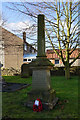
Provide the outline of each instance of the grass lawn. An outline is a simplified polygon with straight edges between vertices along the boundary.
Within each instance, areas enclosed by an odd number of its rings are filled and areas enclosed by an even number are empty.
[[[2,107],[2,111],[3,117],[14,118],[78,118],[78,77],[76,76],[72,77],[70,80],[66,80],[64,76],[53,76],[55,77],[51,77],[52,86],[56,91],[56,95],[59,99],[59,102],[58,103],[53,110],[49,111],[42,110],[44,111],[41,112],[35,113],[37,112],[33,112],[33,110],[24,106],[23,103],[27,102],[26,101],[27,96],[27,92],[30,91],[31,87],[31,86],[28,87],[18,91],[9,93],[5,92],[2,93],[2,103],[3,101]],[[32,82],[32,78],[31,77],[29,78],[21,78],[18,76],[4,76],[5,80],[8,82],[25,83],[30,83]]]

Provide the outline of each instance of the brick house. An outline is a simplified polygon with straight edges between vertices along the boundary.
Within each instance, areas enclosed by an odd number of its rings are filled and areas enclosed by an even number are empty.
[[[64,66],[62,62],[62,61],[54,51],[55,50],[47,50],[46,53],[48,59],[57,67],[59,67]],[[71,55],[70,58],[70,62],[75,58],[77,58],[75,57],[79,54],[80,50],[78,47]],[[74,66],[80,66],[80,57],[71,65]],[[65,51],[63,48],[63,51],[62,51],[64,55],[63,54],[65,60],[66,57],[64,53]],[[59,51],[58,49],[57,51]]]

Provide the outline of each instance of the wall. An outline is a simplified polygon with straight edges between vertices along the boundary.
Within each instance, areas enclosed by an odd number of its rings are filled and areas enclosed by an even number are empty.
[[[57,54],[52,50],[47,50],[46,54],[48,59],[54,64],[56,65],[54,66],[56,67],[60,67],[64,66],[62,60],[60,60]],[[70,63],[76,56],[77,58],[78,53],[79,55],[80,49],[76,49],[71,55],[70,58]],[[80,66],[80,56],[79,59],[78,59],[70,66]],[[64,60],[66,58],[65,53],[64,55],[65,50],[61,51],[63,52]],[[59,60],[59,64],[56,64],[55,63],[55,60]]]
[[[2,65],[3,63],[4,66],[2,67],[5,67],[5,62],[4,57],[4,48],[3,44],[4,46],[4,41],[2,39],[2,28],[0,26],[0,60]]]
[[[2,79],[1,74],[1,69],[2,65],[0,61],[0,81]],[[1,85],[1,84],[0,83],[0,85]],[[1,88],[1,87],[0,86],[0,88]]]
[[[23,40],[18,37],[12,33],[2,28],[2,39],[4,42],[4,56],[5,64],[5,68],[11,68],[12,67],[16,69],[20,69],[20,68],[23,63]]]
[[[64,66],[62,60],[59,59],[59,64],[56,64],[55,63],[55,59],[51,60],[53,59],[49,60],[54,64],[55,64],[55,68],[56,67],[63,67]],[[80,66],[80,59],[78,59],[70,66]],[[70,63],[72,60],[74,59],[70,59]]]

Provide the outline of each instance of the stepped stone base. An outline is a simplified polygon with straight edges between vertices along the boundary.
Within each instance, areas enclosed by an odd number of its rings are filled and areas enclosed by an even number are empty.
[[[32,83],[32,89],[31,91],[27,93],[27,99],[26,106],[29,107],[33,108],[34,101],[37,99],[40,99],[42,103],[43,109],[49,110],[47,109],[53,109],[53,108],[56,104],[58,100],[58,98],[56,98],[55,91],[53,88],[52,90],[50,76],[50,72],[51,66],[35,66],[37,67],[33,67]]]
[[[30,91],[28,94],[26,105],[28,107],[33,108],[34,101],[38,98],[41,100],[43,108],[44,109],[48,110],[53,109],[56,104],[58,100],[59,99],[55,97],[55,92],[52,88],[51,90],[45,91],[38,91],[40,92],[36,91]]]

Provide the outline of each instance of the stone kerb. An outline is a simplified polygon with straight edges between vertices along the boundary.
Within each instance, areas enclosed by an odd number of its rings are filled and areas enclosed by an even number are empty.
[[[2,119],[2,82],[1,71],[1,67],[3,66],[0,61],[0,120]]]
[[[3,66],[0,61],[0,81],[2,80],[1,71],[1,67]]]

